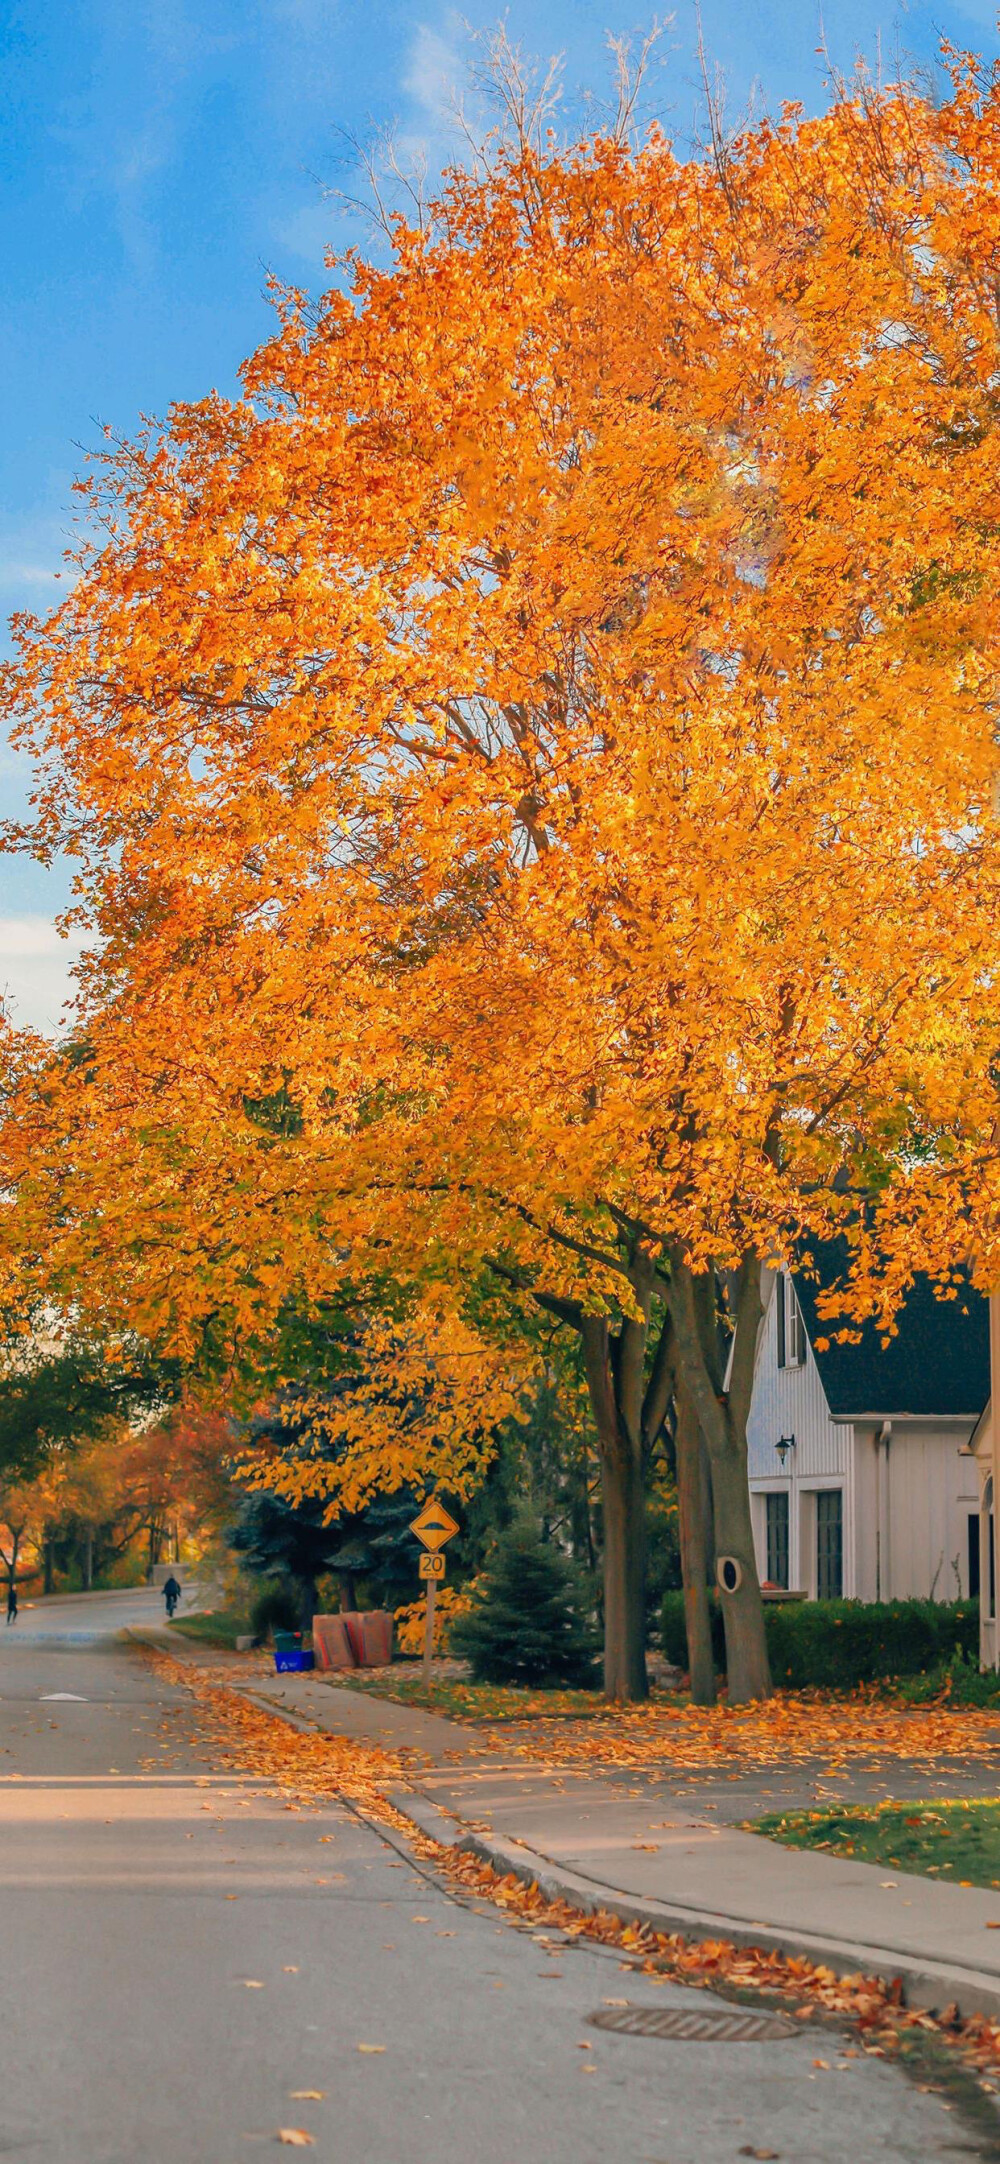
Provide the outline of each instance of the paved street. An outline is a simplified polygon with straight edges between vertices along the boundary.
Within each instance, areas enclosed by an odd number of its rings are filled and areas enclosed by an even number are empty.
[[[132,1628],[162,1624],[164,1620],[164,1599],[160,1588],[142,1586],[123,1590],[51,1596],[22,1602],[16,1623],[8,1627],[0,1618],[0,1631],[20,1639],[43,1633],[47,1636],[107,1636]],[[183,1583],[179,1614],[190,1613],[204,1604],[198,1588],[193,1584]]]
[[[624,1972],[615,1953],[554,1946],[502,1923],[494,1909],[461,1905],[340,1805],[292,1812],[251,1778],[216,1770],[189,1695],[156,1679],[133,1652],[116,1644],[70,1650],[0,1642],[0,1925],[4,2080],[0,2105],[0,2151],[53,2164],[142,2164],[182,2157],[190,2164],[230,2164],[277,2145],[279,2127],[311,2132],[317,2155],[336,2164],[466,2164],[542,2164],[714,2164],[761,2152],[804,2164],[933,2159],[976,2153],[957,2116],[883,2062],[843,2056],[838,2035],[813,2027],[768,2044],[686,2044],[601,2032],[584,2022],[605,2000],[705,2009],[711,1998]]]

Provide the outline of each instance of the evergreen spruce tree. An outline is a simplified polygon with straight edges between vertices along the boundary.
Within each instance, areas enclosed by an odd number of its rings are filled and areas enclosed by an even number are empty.
[[[552,1683],[584,1685],[594,1681],[598,1638],[589,1616],[586,1592],[573,1567],[553,1544],[543,1541],[533,1522],[522,1516],[504,1533],[473,1609],[450,1625],[449,1650],[469,1660],[476,1681],[534,1685]]]

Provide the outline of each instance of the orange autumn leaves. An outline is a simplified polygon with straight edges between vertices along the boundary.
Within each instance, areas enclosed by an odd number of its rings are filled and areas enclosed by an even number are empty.
[[[1000,1715],[943,1704],[911,1709],[899,1707],[885,1694],[874,1689],[837,1697],[824,1692],[784,1692],[769,1701],[734,1707],[703,1708],[661,1700],[582,1720],[534,1718],[512,1737],[508,1725],[491,1733],[494,1747],[565,1770],[595,1768],[649,1775],[678,1773],[709,1779],[750,1770],[822,1763],[829,1771],[849,1763],[871,1765],[900,1759],[929,1766],[954,1758],[974,1758],[1000,1749]]]
[[[500,158],[486,178],[454,175],[425,232],[399,227],[387,269],[350,260],[318,306],[283,295],[276,337],[246,365],[242,397],[175,408],[165,429],[98,462],[90,488],[104,536],[49,623],[22,622],[5,702],[41,761],[35,846],[73,850],[92,947],[81,978],[80,1058],[27,1056],[8,1106],[6,1244],[12,1289],[77,1298],[193,1353],[209,1329],[230,1348],[250,1346],[292,1296],[314,1303],[383,1265],[433,1288],[438,1317],[460,1317],[469,1281],[493,1264],[594,1307],[633,1300],[617,1245],[622,1228],[668,1271],[786,1253],[795,1235],[835,1230],[862,1184],[877,1191],[889,1294],[923,1263],[944,1271],[970,1247],[999,1264],[994,1080],[1000,1025],[993,988],[1000,868],[993,800],[1000,580],[995,503],[999,93],[959,69],[950,100],[846,94],[815,122],[791,113],[745,132],[722,167],[678,158],[662,138]],[[860,1246],[860,1301],[876,1297],[871,1254]]]

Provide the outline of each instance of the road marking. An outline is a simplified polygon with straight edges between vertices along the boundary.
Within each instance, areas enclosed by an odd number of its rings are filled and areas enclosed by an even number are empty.
[[[84,1703],[89,1702],[86,1698],[74,1693],[64,1692],[55,1692],[48,1694],[42,1694],[41,1702],[73,1702]]]

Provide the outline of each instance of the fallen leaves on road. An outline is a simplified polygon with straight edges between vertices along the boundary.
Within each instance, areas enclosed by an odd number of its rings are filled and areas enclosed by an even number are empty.
[[[337,1793],[384,1822],[409,1831],[409,1823],[386,1801],[384,1785],[405,1779],[407,1756],[347,1737],[295,1730],[275,1711],[265,1710],[228,1686],[227,1672],[192,1666],[154,1647],[137,1648],[147,1665],[175,1686],[184,1686],[201,1706],[219,1767],[256,1775],[290,1808]]]
[[[303,2100],[324,2100],[326,2092],[313,2089],[304,2089],[297,2091],[289,2092],[289,2098],[294,2101]]]
[[[534,1883],[499,1874],[472,1853],[444,1850],[437,1860],[445,1875],[479,1898],[489,1900],[516,1921],[558,1930],[566,1939],[591,1939],[620,1948],[648,1975],[670,1976],[689,1985],[760,1992],[801,2003],[790,2009],[802,2021],[823,2013],[852,2021],[868,2054],[893,2057],[907,2031],[926,2031],[960,2051],[965,2061],[981,2072],[1000,2069],[1000,2023],[978,2013],[962,2017],[952,2004],[937,2014],[905,2006],[902,1981],[861,1974],[839,1976],[827,1966],[807,1959],[720,1940],[689,1940],[677,1933],[655,1932],[649,1926],[627,1925],[609,1911],[586,1915],[562,1901],[548,1901]],[[605,2005],[628,2005],[628,1999],[605,1998]]]
[[[278,2132],[277,2140],[282,2144],[292,2146],[314,2146],[314,2137],[304,2129],[292,2128],[280,2128]]]
[[[589,1939],[621,1949],[630,1967],[690,1984],[759,1992],[796,2002],[791,2009],[800,2020],[820,2012],[853,2022],[867,2053],[891,2058],[907,2030],[931,2031],[982,2073],[1000,2071],[1000,2021],[948,2007],[938,2014],[904,2007],[901,1981],[860,1974],[838,1977],[831,1968],[801,1957],[709,1939],[697,1941],[623,1922],[610,1911],[589,1915],[542,1896],[536,1884],[498,1872],[470,1852],[444,1848],[416,1831],[388,1801],[380,1784],[405,1778],[405,1757],[355,1740],[293,1729],[275,1712],[259,1708],[202,1669],[195,1670],[154,1649],[143,1649],[148,1662],[197,1698],[217,1765],[256,1775],[283,1799],[315,1803],[338,1794],[382,1825],[403,1831],[414,1854],[469,1896],[490,1902],[514,1923],[557,1931],[565,1939]],[[710,1746],[734,1763],[793,1762],[837,1742],[844,1753],[894,1750],[909,1757],[982,1753],[1000,1741],[998,1717],[930,1708],[895,1713],[862,1695],[837,1701],[804,1692],[754,1707],[667,1712],[638,1707],[579,1724],[589,1755],[608,1760],[609,1747],[627,1754],[611,1761],[655,1769],[658,1758],[704,1767]],[[557,1724],[572,1764],[576,1723]],[[358,2052],[383,2053],[386,2046],[360,2043]],[[603,1729],[606,1739],[594,1752],[592,1739]]]

